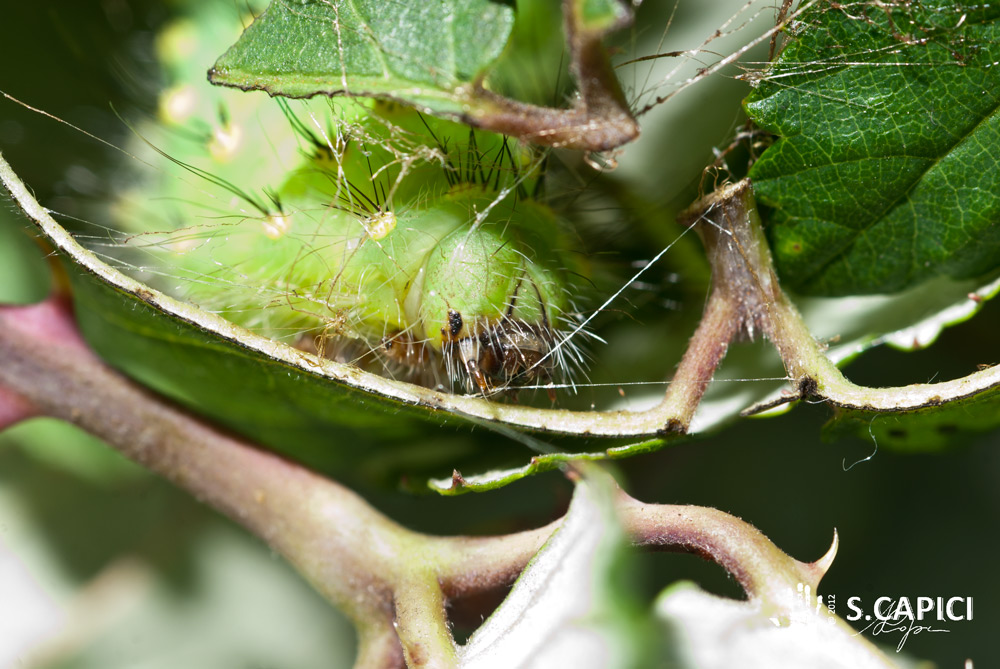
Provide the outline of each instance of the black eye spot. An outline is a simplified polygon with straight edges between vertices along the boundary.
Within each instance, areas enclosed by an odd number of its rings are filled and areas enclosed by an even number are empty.
[[[451,334],[454,338],[459,334],[463,327],[463,320],[461,315],[458,311],[449,310],[448,315],[448,322]]]

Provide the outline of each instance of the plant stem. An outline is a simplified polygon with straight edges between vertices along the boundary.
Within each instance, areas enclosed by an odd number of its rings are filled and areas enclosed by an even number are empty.
[[[740,584],[750,598],[759,598],[776,608],[790,608],[806,589],[816,593],[820,581],[836,554],[837,538],[826,555],[815,563],[801,563],[784,553],[753,526],[716,509],[682,505],[655,505],[642,503],[620,491],[617,508],[626,533],[636,545],[661,548],[673,552],[690,552],[714,561],[727,570]]]
[[[726,354],[729,344],[739,329],[738,312],[734,304],[719,291],[713,290],[706,305],[701,321],[688,346],[662,402],[656,410],[666,431],[684,433],[688,431],[695,412],[719,364]]]
[[[395,594],[395,625],[408,667],[433,667],[443,669],[458,667],[459,663],[456,646],[448,627],[444,596],[436,580],[432,577],[425,579],[409,579],[397,588]]]
[[[38,326],[65,323],[67,316],[57,301],[30,307],[5,307],[0,310],[0,384],[25,399],[46,415],[66,420],[103,439],[129,458],[158,473],[251,530],[288,559],[322,594],[337,605],[358,626],[363,638],[371,625],[382,626],[392,621],[392,587],[383,574],[390,574],[399,556],[399,539],[406,538],[409,532],[380,514],[350,490],[273,454],[252,447],[197,420],[110,370],[78,341],[54,339]]]
[[[607,34],[626,26],[633,20],[631,11],[623,12],[617,21],[596,26],[589,26],[583,17],[583,0],[563,0],[564,28],[570,53],[570,69],[578,89],[578,98],[570,109],[538,107],[495,94],[479,85],[473,88],[470,96],[471,108],[484,106],[485,110],[466,120],[475,125],[497,132],[518,137],[541,145],[589,151],[603,151],[613,149],[634,140],[639,134],[639,126],[633,117],[602,41]]]
[[[42,414],[66,420],[99,437],[131,459],[156,472],[249,529],[284,556],[314,587],[353,621],[359,633],[358,666],[379,667],[418,666],[451,667],[457,663],[456,648],[449,632],[445,607],[447,602],[509,585],[562,521],[520,533],[494,537],[435,537],[410,531],[390,520],[344,486],[211,427],[106,367],[79,339],[64,300],[54,299],[31,307],[0,307],[0,413],[6,396],[15,396]],[[737,578],[749,594],[781,607],[799,583],[817,584],[830,558],[810,566],[790,559],[747,523],[717,511],[698,507],[645,505],[621,493],[616,504],[634,544],[666,550],[698,553],[721,564]]]
[[[876,412],[909,412],[962,399],[1000,387],[1000,366],[994,366],[952,381],[883,388],[868,388],[853,383],[826,357],[792,302],[780,288],[760,221],[749,180],[744,180],[708,195],[684,214],[689,220],[700,218],[699,226],[713,269],[713,295],[720,292],[724,299],[736,305],[743,329],[752,336],[755,331],[762,331],[776,347],[796,390],[778,402],[783,403],[810,396],[817,397],[839,407]],[[750,409],[746,414],[773,407],[773,403]]]
[[[35,406],[20,396],[6,389],[0,388],[0,431],[15,424],[33,417],[41,414]]]

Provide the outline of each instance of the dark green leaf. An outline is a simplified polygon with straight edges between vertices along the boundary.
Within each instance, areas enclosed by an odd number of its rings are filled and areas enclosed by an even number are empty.
[[[745,104],[749,114],[759,125],[782,136],[751,169],[759,201],[774,208],[769,233],[780,274],[790,287],[809,294],[836,295],[894,292],[941,274],[962,279],[982,274],[1000,263],[1000,112],[1000,69],[993,66],[1000,58],[1000,7],[936,0],[920,3],[814,3],[800,15],[789,44]]]
[[[48,293],[50,281],[41,251],[21,228],[27,224],[0,210],[0,303],[13,304],[25,304],[40,301]]]
[[[412,484],[454,469],[486,474],[432,482],[431,488],[446,494],[492,490],[534,474],[547,472],[576,457],[587,442],[565,437],[552,444],[546,437],[533,437],[503,423],[507,405],[470,398],[454,398],[462,405],[486,409],[479,417],[433,400],[439,394],[406,384],[386,381],[388,389],[400,391],[395,397],[369,391],[349,380],[334,381],[308,362],[309,355],[274,343],[301,360],[300,364],[266,354],[224,332],[211,332],[147,302],[153,291],[130,293],[74,268],[72,272],[76,313],[83,333],[98,354],[149,387],[260,443],[316,468],[343,476],[350,472],[368,479],[405,476]],[[634,443],[634,437],[620,446],[621,440],[598,440],[596,452],[585,454],[587,460],[628,457],[660,449],[666,443],[659,439]],[[465,432],[433,429],[444,425],[486,428],[473,443]],[[356,370],[359,376],[380,379]],[[496,423],[483,418],[493,413]]]
[[[337,469],[362,458],[364,451],[380,444],[409,447],[418,442],[420,431],[414,418],[430,418],[433,424],[446,420],[447,415],[415,407],[408,409],[401,403],[338,384],[232,343],[177,318],[170,318],[136,296],[116,290],[86,274],[72,272],[77,318],[86,338],[100,355],[148,386],[262,443],[318,467]],[[438,451],[449,443],[462,451],[455,439],[442,435],[437,440]]]

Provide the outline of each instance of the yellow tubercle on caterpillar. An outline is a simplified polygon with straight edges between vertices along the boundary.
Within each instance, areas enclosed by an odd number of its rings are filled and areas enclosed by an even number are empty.
[[[162,94],[159,101],[159,118],[168,125],[181,125],[191,118],[197,110],[198,102],[198,95],[195,87],[189,84],[183,84],[174,87]]]
[[[242,125],[235,123],[227,122],[214,127],[212,131],[212,138],[208,145],[209,154],[218,162],[229,162],[238,154],[243,142],[244,135]]]
[[[269,215],[263,219],[262,224],[265,236],[270,239],[275,241],[285,236],[290,230],[292,226],[292,219],[290,214],[279,213]]]
[[[156,36],[156,51],[159,61],[165,63],[184,62],[196,56],[199,50],[200,41],[198,24],[194,21],[189,19],[179,19],[170,24]]]
[[[391,211],[378,211],[363,222],[364,226],[369,238],[376,241],[383,239],[391,233],[396,228],[397,222],[397,218],[395,213]]]

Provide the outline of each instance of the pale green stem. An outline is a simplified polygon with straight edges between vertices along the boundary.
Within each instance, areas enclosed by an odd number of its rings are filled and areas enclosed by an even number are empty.
[[[395,589],[396,631],[403,649],[408,667],[425,667],[429,669],[450,669],[459,667],[457,648],[448,626],[445,597],[436,579],[431,578],[412,578],[405,581]]]

